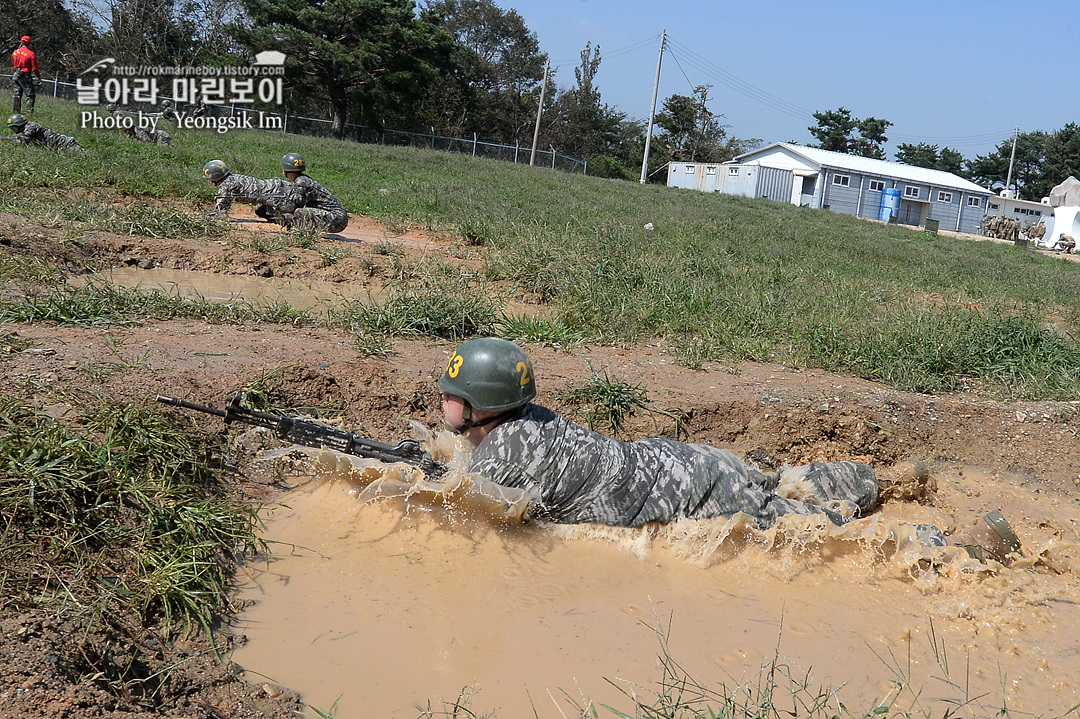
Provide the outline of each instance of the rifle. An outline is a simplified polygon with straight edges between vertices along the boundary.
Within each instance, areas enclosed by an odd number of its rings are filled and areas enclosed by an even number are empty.
[[[418,467],[430,478],[437,479],[446,472],[446,467],[434,460],[428,452],[422,450],[418,442],[410,439],[403,440],[396,445],[385,444],[326,426],[293,418],[255,411],[241,406],[241,396],[238,392],[229,401],[224,410],[185,401],[176,397],[161,395],[155,396],[158,402],[222,417],[226,424],[236,422],[271,429],[281,438],[300,445],[317,448],[328,448],[345,453],[390,463],[402,462]]]

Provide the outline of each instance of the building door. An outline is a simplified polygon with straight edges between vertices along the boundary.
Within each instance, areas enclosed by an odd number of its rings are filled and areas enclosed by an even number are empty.
[[[901,224],[917,226],[921,225],[923,220],[923,204],[909,201],[901,200],[901,204],[897,221]]]

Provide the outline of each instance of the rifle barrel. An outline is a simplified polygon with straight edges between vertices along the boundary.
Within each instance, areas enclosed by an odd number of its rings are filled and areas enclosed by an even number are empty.
[[[156,395],[156,401],[167,404],[187,409],[194,410],[222,417],[226,417],[227,411],[211,407],[194,403],[188,402],[176,397],[163,395]]]

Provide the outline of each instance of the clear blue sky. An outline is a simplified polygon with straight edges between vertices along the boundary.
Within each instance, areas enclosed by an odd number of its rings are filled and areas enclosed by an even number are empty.
[[[1061,0],[896,2],[775,0],[494,0],[501,8],[517,10],[558,71],[554,81],[562,89],[574,85],[574,68],[587,41],[600,46],[602,61],[596,80],[604,102],[635,119],[648,119],[661,32],[666,27],[670,49],[664,54],[657,108],[673,93],[691,95],[695,85],[712,84],[710,110],[723,114],[732,136],[812,144],[813,112],[847,107],[856,118],[875,117],[890,120],[888,158],[893,160],[896,144],[924,142],[958,150],[968,159],[990,153],[1018,127],[1023,132],[1058,130],[1069,122],[1080,123],[1080,0]]]

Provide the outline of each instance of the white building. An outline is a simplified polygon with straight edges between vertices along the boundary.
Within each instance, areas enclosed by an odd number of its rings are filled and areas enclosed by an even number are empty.
[[[891,219],[902,224],[926,226],[928,220],[935,220],[942,229],[978,234],[980,222],[994,196],[992,192],[952,173],[784,143],[778,143],[746,153],[727,163],[670,163],[667,185],[751,197],[763,197],[807,207],[825,209],[868,219]]]

